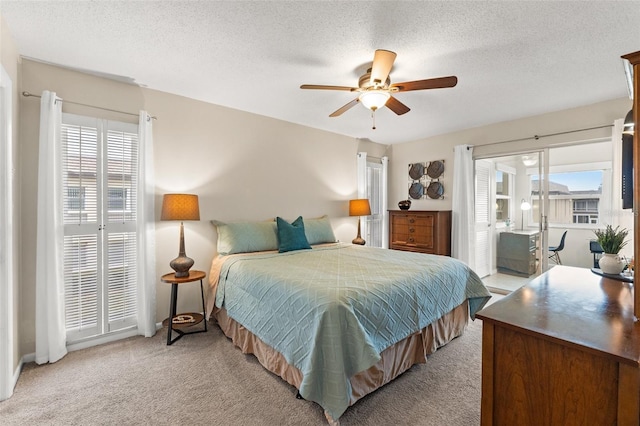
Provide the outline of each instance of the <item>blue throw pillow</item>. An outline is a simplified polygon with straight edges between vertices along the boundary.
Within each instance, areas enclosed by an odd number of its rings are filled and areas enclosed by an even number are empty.
[[[306,237],[304,226],[303,219],[300,215],[295,221],[290,224],[280,217],[276,217],[278,239],[279,241],[279,252],[282,253],[290,251],[305,249],[309,249],[311,248]]]

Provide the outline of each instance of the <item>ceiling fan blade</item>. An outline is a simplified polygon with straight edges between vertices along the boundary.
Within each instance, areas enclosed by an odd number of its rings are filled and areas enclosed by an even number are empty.
[[[449,77],[444,77],[421,80],[398,83],[392,84],[389,88],[395,91],[402,92],[416,90],[432,89],[443,88],[447,88],[456,86],[457,82],[457,76],[447,76]]]
[[[395,114],[400,115],[404,114],[410,111],[410,108],[392,96],[387,100],[386,104],[386,108],[387,107],[392,110]]]
[[[370,80],[371,85],[380,84],[384,84],[388,77],[396,57],[396,53],[386,50],[379,50],[381,49],[375,51],[372,67],[371,73]]]
[[[299,87],[302,89],[308,89],[329,90],[354,91],[358,90],[358,88],[355,88],[343,86],[319,85],[316,85],[304,84]]]
[[[328,116],[331,117],[335,117],[339,116],[360,102],[358,97],[340,108]]]

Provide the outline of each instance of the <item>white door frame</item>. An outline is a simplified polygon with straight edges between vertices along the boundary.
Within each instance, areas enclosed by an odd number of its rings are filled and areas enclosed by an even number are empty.
[[[13,216],[12,202],[13,198],[13,154],[12,150],[13,90],[13,83],[4,67],[0,64],[0,207],[0,401],[7,399],[13,394],[13,389],[15,384],[13,368],[14,364],[14,281],[13,236],[14,232],[12,220]]]

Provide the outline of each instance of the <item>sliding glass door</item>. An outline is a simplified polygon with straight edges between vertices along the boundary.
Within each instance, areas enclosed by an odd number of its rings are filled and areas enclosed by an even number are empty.
[[[497,157],[475,159],[475,213],[476,217],[475,270],[482,277],[500,272],[526,278],[534,276],[548,269],[548,241],[547,234],[548,200],[548,149],[535,152],[526,152]]]

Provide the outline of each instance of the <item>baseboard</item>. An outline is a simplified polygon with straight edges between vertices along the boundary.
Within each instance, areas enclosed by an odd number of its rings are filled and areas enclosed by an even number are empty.
[[[12,380],[12,389],[15,389],[15,385],[16,386],[23,368],[23,366],[27,363],[36,361],[35,360],[35,353],[31,353],[25,355],[21,357],[19,362],[14,372]]]
[[[68,351],[74,351],[111,342],[138,335],[137,329],[133,329],[124,333],[116,333],[96,339],[94,339],[66,346]],[[22,356],[14,372],[12,380],[12,388],[15,388],[24,365],[31,362],[35,362],[36,356],[35,352],[33,352]],[[156,324],[156,331],[161,329],[163,326],[161,321]]]

